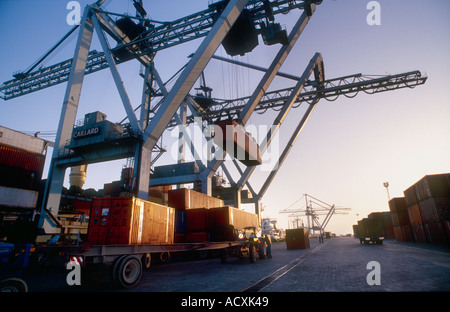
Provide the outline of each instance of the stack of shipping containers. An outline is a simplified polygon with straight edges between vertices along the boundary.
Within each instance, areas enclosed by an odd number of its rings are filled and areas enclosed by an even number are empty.
[[[227,206],[224,206],[224,202],[220,199],[208,196],[193,190],[185,189],[177,189],[168,192],[168,206],[175,208],[175,242],[181,243],[186,242],[225,241],[234,239],[234,229],[241,229],[248,226],[260,227],[257,214],[250,213],[243,210]]]
[[[38,138],[0,126],[0,236],[7,235],[2,233],[4,228],[9,227],[7,237],[10,242],[13,235],[19,240],[27,241],[31,239],[26,232],[31,228],[25,224],[33,221],[38,200],[41,181],[45,160],[45,155],[47,150],[48,142]]]
[[[416,241],[421,242],[444,244],[450,242],[450,174],[427,175],[403,192],[404,193],[409,215],[415,236]]]
[[[407,241],[411,242],[414,241],[413,235],[411,229],[411,225],[408,213],[407,206],[406,202],[404,197],[397,197],[393,198],[389,201],[389,205],[392,219],[394,234],[397,241]]]

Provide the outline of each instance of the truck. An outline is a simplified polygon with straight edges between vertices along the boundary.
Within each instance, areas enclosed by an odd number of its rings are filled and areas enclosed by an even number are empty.
[[[382,225],[377,218],[364,218],[358,222],[358,237],[360,241],[360,244],[366,244],[364,245],[375,244],[383,244],[384,237]]]
[[[265,258],[267,245],[261,237],[259,227],[253,224],[257,219],[256,215],[231,207],[213,207],[223,202],[200,193],[190,190],[175,190],[170,192],[169,201],[179,209],[185,208],[185,214],[178,214],[176,208],[161,205],[133,197],[106,198],[93,200],[87,237],[86,241],[78,245],[56,244],[37,247],[36,251],[44,261],[54,261],[65,264],[70,262],[81,267],[82,278],[86,281],[103,279],[102,273],[108,272],[112,282],[120,288],[131,288],[138,284],[144,270],[150,268],[152,259],[166,260],[170,258],[170,254],[210,252],[219,256],[223,264],[231,257],[248,257],[252,264],[259,258]],[[186,226],[176,226],[181,220],[176,220],[174,216],[185,216]],[[180,241],[181,230],[186,231]],[[252,224],[251,226],[242,226],[246,224]],[[177,233],[178,240],[174,240]],[[206,208],[197,208],[202,205]]]
[[[220,257],[222,263],[227,263],[230,257],[249,257],[251,263],[255,263],[258,257],[261,259],[265,259],[267,254],[267,245],[264,239],[261,237],[260,232],[257,227],[250,226],[242,229],[235,229],[236,236],[236,240],[234,242],[230,242],[223,244],[224,246],[221,250]]]
[[[64,263],[70,263],[80,266],[83,280],[87,282],[98,279],[103,279],[102,273],[109,273],[112,283],[119,288],[131,288],[136,286],[139,282],[144,271],[150,269],[152,258],[173,253],[182,253],[208,251],[218,251],[222,263],[227,263],[230,257],[248,257],[251,263],[255,263],[258,258],[265,258],[266,252],[266,243],[262,238],[256,236],[257,232],[256,227],[250,227],[240,230],[236,230],[237,240],[217,242],[179,243],[151,245],[153,244],[140,244],[92,245],[88,244],[67,246],[53,246],[37,247],[36,252],[46,259],[50,259],[52,255],[57,255],[58,259],[65,258]]]

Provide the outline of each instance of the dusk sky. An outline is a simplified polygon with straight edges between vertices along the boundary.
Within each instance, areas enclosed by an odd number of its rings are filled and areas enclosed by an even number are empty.
[[[334,103],[321,99],[262,201],[264,208],[263,217],[277,218],[281,227],[288,228],[288,216],[278,212],[294,203],[306,193],[328,203],[353,209],[348,215],[334,215],[326,230],[341,234],[352,233],[352,225],[372,212],[388,210],[387,195],[383,182],[389,181],[390,198],[403,196],[403,191],[426,175],[450,172],[450,19],[450,2],[446,0],[380,0],[380,25],[368,26],[367,15],[372,12],[366,8],[369,0],[325,0],[318,7],[310,22],[282,67],[281,71],[300,76],[315,53],[320,52],[324,60],[326,79],[361,73],[367,75],[399,74],[419,69],[428,79],[425,85],[372,95],[362,93],[353,98],[340,97]],[[66,20],[68,12],[66,0],[0,0],[0,27],[3,31],[2,47],[0,51],[0,83],[11,79],[14,72],[25,70],[49,49],[71,29]],[[24,132],[56,132],[66,87],[65,83],[7,101],[0,100],[0,125]],[[77,118],[81,120],[86,112],[103,111],[111,122],[120,122],[126,115],[108,69],[85,77]],[[212,97],[231,98],[250,95],[261,78],[261,73],[212,60],[205,70],[207,85],[213,89]],[[144,6],[150,18],[159,21],[170,21],[207,8],[208,0],[144,0]],[[158,53],[154,63],[165,81],[189,60],[187,56],[195,52],[202,38]],[[89,166],[85,188],[102,189],[104,184],[120,179],[120,170],[126,160]],[[142,91],[142,79],[139,75],[140,66],[137,61],[131,61],[118,67],[134,108],[140,104]],[[260,44],[252,53],[234,59],[267,68],[280,46],[265,46],[259,37]],[[280,130],[279,151],[283,149],[305,108],[305,104],[292,110]],[[120,13],[135,13],[132,1],[111,0],[105,10]],[[275,20],[290,30],[303,11],[294,10],[288,14],[275,16]],[[45,64],[50,65],[72,57],[76,38]],[[269,111],[262,116],[255,114],[248,123],[257,125],[270,125],[278,112]],[[258,191],[268,174],[267,170],[258,168],[249,181]],[[277,77],[269,90],[293,86],[294,82]],[[170,132],[163,134],[163,145],[170,150],[173,141]],[[169,152],[156,165],[174,163]],[[95,35],[91,49],[102,50]],[[215,55],[228,57],[221,46]],[[82,8],[94,1],[79,1]],[[305,202],[300,202],[291,207],[302,207]],[[69,171],[65,179],[68,186]],[[253,211],[251,205],[246,210]]]

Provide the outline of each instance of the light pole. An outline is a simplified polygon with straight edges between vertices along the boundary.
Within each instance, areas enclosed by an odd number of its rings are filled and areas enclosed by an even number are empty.
[[[384,182],[383,185],[386,189],[387,191],[388,201],[390,201],[390,196],[388,188],[389,186],[389,182]]]

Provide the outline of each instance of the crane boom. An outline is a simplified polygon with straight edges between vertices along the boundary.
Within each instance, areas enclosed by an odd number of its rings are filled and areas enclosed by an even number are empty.
[[[136,58],[145,55],[154,55],[159,51],[196,39],[205,37],[209,32],[227,1],[219,1],[212,4],[205,10],[168,22],[159,22],[143,18],[126,16],[132,19],[147,21],[148,26],[146,31],[130,42],[126,43],[119,42],[120,38],[114,38],[119,41],[117,46],[110,51],[114,52],[126,48],[130,50]],[[0,98],[8,100],[68,81],[73,59],[69,59],[32,72],[16,73],[14,79],[4,82],[0,87]],[[246,6],[255,24],[261,23],[265,19],[278,14],[284,14],[295,9],[304,9],[309,3],[319,3],[323,1],[313,0],[306,1],[290,0],[263,1],[257,0],[250,0]],[[109,66],[104,53],[93,50],[89,53],[84,74],[90,74],[108,68]],[[106,17],[127,15],[104,11],[97,5],[96,12]],[[115,57],[116,65],[131,60]],[[270,3],[271,12],[267,12],[264,2]],[[33,68],[37,67],[38,63],[34,63]],[[42,58],[39,62],[45,61]]]

